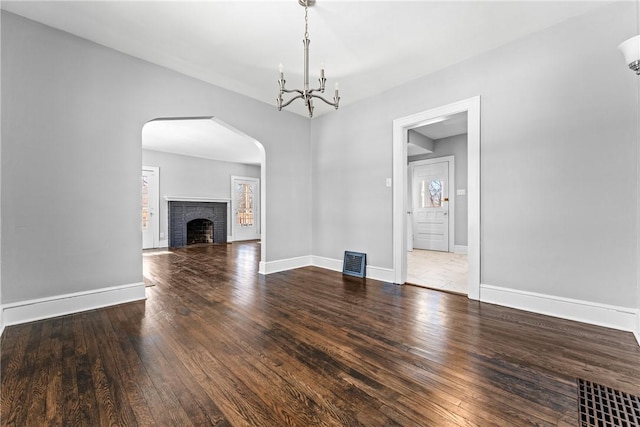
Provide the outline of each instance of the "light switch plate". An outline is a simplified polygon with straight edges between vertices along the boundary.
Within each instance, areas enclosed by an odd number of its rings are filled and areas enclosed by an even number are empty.
[[[392,185],[392,179],[390,178],[386,178],[386,187],[391,187]]]
[[[457,189],[456,191],[456,195],[461,196],[467,195],[466,194],[466,190],[464,189]]]

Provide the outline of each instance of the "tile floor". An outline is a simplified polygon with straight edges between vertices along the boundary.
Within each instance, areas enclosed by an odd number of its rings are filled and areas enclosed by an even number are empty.
[[[467,294],[467,274],[468,268],[467,255],[463,254],[444,252],[415,249],[408,252],[408,262],[407,283],[413,284],[440,290],[458,293]]]

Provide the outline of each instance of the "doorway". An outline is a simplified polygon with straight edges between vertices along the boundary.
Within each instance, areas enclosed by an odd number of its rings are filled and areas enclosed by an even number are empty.
[[[158,215],[159,211],[159,168],[151,166],[142,166],[141,188],[142,194],[142,213],[141,217],[142,241],[143,249],[157,248],[159,245],[159,219]]]
[[[427,160],[409,161],[410,180],[408,184],[409,194],[408,224],[412,232],[408,235],[409,241],[408,250],[417,249],[449,252],[455,241],[455,195],[449,195],[450,188],[455,188],[455,159],[452,155]]]
[[[466,250],[467,232],[466,199],[467,173],[466,112],[458,127],[451,126],[449,133],[455,134],[462,130],[464,133],[434,140],[432,155],[438,156],[440,152],[456,153],[452,155],[412,161],[415,157],[409,156],[408,211],[407,283],[453,293],[467,294],[468,283],[467,276],[468,264]],[[458,212],[456,201],[460,201],[462,209]],[[456,168],[456,160],[460,162],[460,167]]]
[[[475,97],[394,120],[393,125],[393,171],[394,183],[393,206],[393,238],[394,268],[395,282],[402,284],[407,282],[408,260],[407,249],[409,244],[408,231],[409,227],[408,215],[409,201],[408,146],[409,132],[415,129],[445,120],[449,116],[466,112],[467,116],[467,148],[468,176],[466,192],[467,203],[468,227],[467,236],[468,240],[467,249],[468,268],[467,281],[467,294],[470,299],[480,299],[480,138],[480,97]]]
[[[237,241],[256,240],[260,238],[260,232],[258,219],[260,215],[259,180],[255,178],[247,177],[231,176],[231,191],[232,231],[233,241]]]

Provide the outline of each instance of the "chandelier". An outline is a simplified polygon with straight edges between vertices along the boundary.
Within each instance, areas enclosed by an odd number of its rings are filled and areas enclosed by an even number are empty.
[[[279,67],[279,77],[278,82],[280,90],[277,99],[277,106],[279,111],[290,104],[297,99],[302,99],[305,103],[311,119],[313,116],[313,98],[319,99],[332,106],[337,110],[339,105],[339,90],[338,83],[335,84],[333,103],[317,93],[324,93],[326,80],[324,70],[324,66],[321,65],[320,76],[319,80],[320,86],[316,89],[309,89],[309,46],[310,42],[308,28],[308,7],[315,5],[315,0],[298,0],[298,3],[305,8],[305,28],[303,44],[304,46],[304,87],[302,90],[296,89],[286,89],[282,63]],[[297,93],[297,95],[285,102],[283,98],[283,93]]]

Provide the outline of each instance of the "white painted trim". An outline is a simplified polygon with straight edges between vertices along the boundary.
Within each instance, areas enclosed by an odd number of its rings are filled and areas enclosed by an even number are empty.
[[[640,309],[639,307],[636,316],[636,328],[634,332],[635,337],[639,345],[640,345]]]
[[[425,124],[439,117],[466,111],[468,115],[467,147],[468,159],[468,182],[467,186],[468,204],[468,298],[476,300],[480,300],[480,142],[480,97],[478,96],[441,107],[393,120],[393,258],[394,283],[405,283],[407,274],[407,183],[408,179],[406,135],[408,130]]]
[[[366,266],[366,277],[370,279],[378,280],[384,282],[394,283],[395,273],[393,269],[371,266]]]
[[[167,201],[173,201],[196,202],[208,202],[227,203],[231,202],[229,198],[209,197],[203,197],[181,196],[166,196],[163,198]]]
[[[311,256],[300,256],[302,257],[297,257],[285,259],[266,262],[260,262],[259,270],[260,274],[264,274],[265,275],[288,270],[309,266],[311,265]]]
[[[394,275],[394,271],[391,269],[367,265],[366,268],[366,278],[393,283]],[[341,260],[311,255],[311,265],[321,268],[339,272],[342,272],[343,266],[343,260]]]
[[[232,243],[233,241],[233,236],[231,235],[227,235],[227,243]]]
[[[168,240],[169,239],[163,239],[159,241],[158,247],[161,248],[168,248],[169,245]]]
[[[460,254],[467,254],[468,252],[468,246],[462,245],[454,245],[453,248],[452,252]]]
[[[142,166],[141,172],[148,171],[152,172],[154,177],[154,183],[152,187],[155,202],[152,213],[153,217],[150,221],[150,225],[152,226],[152,246],[149,248],[145,248],[143,243],[143,249],[152,249],[160,247],[159,244],[160,222],[159,216],[160,212],[160,174],[158,166]]]
[[[506,288],[484,284],[481,284],[482,302],[490,303],[528,311],[541,314],[595,325],[613,328],[625,331],[635,331],[635,320],[638,313],[637,309],[616,306],[537,293]]]
[[[230,193],[233,197],[234,192],[234,181],[239,180],[255,182],[259,197],[254,199],[255,205],[255,216],[261,219],[262,217],[261,202],[262,200],[260,196],[262,190],[259,178],[232,175],[230,178]],[[237,210],[236,205],[236,199],[232,198],[229,205],[229,213],[232,241],[238,240],[237,231],[234,212]],[[255,236],[247,240],[254,240],[254,238],[260,239],[261,235],[261,231],[262,221],[260,220],[255,225]]]
[[[70,314],[134,301],[145,300],[145,286],[143,282],[61,295],[6,304],[2,306],[2,317],[3,325],[13,325]]]
[[[312,255],[311,258],[311,265],[321,268],[338,272],[342,272],[343,266],[343,261],[341,260],[324,257]]]
[[[335,259],[312,255],[267,262],[260,262],[259,272],[264,275],[309,266],[314,266],[333,271],[342,272],[343,264],[342,260]],[[372,279],[393,283],[394,273],[393,269],[371,266],[366,266],[366,277]]]
[[[448,246],[447,251],[453,251],[455,244],[455,190],[456,186],[455,179],[455,156],[451,155],[409,162],[408,166],[411,168],[411,180],[413,180],[413,169],[415,166],[419,166],[444,162],[448,162],[448,204]],[[407,201],[408,205],[411,206],[412,218],[413,216],[413,209],[412,202]],[[408,188],[412,187],[407,183]]]

